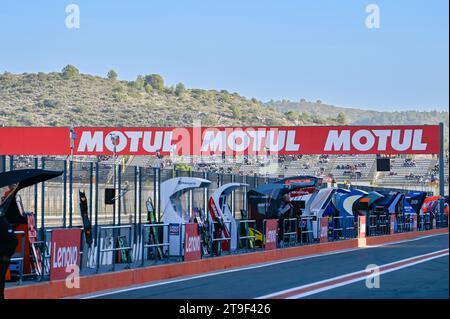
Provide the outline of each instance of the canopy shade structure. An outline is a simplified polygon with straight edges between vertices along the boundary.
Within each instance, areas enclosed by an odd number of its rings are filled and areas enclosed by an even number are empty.
[[[26,224],[26,217],[22,216],[16,202],[16,195],[21,189],[32,186],[38,183],[47,181],[63,174],[63,171],[54,171],[38,169],[26,169],[24,170],[18,170],[0,173],[0,187],[10,186],[12,187],[11,192],[7,194],[0,205],[0,209],[5,215],[9,223],[16,224]]]
[[[372,209],[373,204],[374,204],[380,199],[384,197],[383,195],[377,192],[373,191],[371,191],[366,195],[356,200],[354,204],[353,205],[354,215],[356,216],[355,212],[362,211],[368,211]]]
[[[336,208],[340,213],[340,215],[345,216],[353,216],[353,207],[356,201],[367,194],[367,192],[358,189],[354,189],[348,190],[339,188],[336,192],[333,199],[333,203]]]
[[[284,194],[289,194],[306,187],[304,183],[294,183],[290,184],[274,183],[270,183],[261,185],[253,189],[248,192],[248,197],[249,219],[256,219],[257,228],[261,229],[263,219],[278,218],[278,209],[281,205],[281,202]]]
[[[222,250],[235,250],[237,247],[237,222],[233,215],[231,210],[227,203],[227,198],[233,191],[237,189],[242,188],[249,186],[248,184],[238,183],[228,183],[223,185],[213,192],[209,200],[209,210],[211,218],[210,220],[214,222],[218,218],[223,220],[224,226],[223,232],[224,232],[223,236],[227,238],[231,236],[231,242],[225,241],[222,242]]]
[[[208,187],[211,182],[205,179],[190,177],[177,177],[165,181],[160,185],[161,206],[163,213],[162,218],[165,223],[173,226],[168,234],[168,230],[164,227],[164,237],[170,236],[169,256],[180,256],[182,247],[180,245],[180,237],[184,239],[184,229],[183,224],[189,223],[191,212],[183,209],[182,202],[182,195],[185,193],[195,189]]]
[[[190,177],[177,177],[164,181],[161,185],[161,205],[163,213],[163,218],[164,222],[169,223],[185,223],[189,221],[189,217],[185,218],[183,217],[183,213],[181,210],[181,196],[185,193],[191,190],[198,188],[203,188],[208,186],[211,182],[205,179]]]
[[[418,191],[416,192],[412,192],[405,195],[404,210],[406,214],[420,214],[421,212],[422,206],[426,197],[427,193],[422,191]]]

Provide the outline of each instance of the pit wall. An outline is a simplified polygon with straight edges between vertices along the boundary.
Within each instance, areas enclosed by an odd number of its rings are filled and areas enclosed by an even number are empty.
[[[154,266],[86,276],[81,276],[79,288],[67,288],[64,280],[60,280],[14,287],[10,287],[5,290],[5,298],[10,299],[52,299],[70,297],[112,289],[117,289],[129,286],[186,276],[202,274],[209,272],[222,270],[293,258],[330,252],[382,244],[417,238],[429,235],[448,233],[448,228],[426,230],[382,236],[361,238],[296,247],[292,247],[244,254],[224,256],[179,263]]]

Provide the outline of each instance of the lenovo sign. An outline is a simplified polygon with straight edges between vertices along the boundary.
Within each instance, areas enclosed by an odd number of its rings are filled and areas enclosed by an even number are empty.
[[[235,155],[246,154],[251,155],[278,154],[433,154],[439,153],[439,125],[413,125],[411,126],[329,126],[273,127],[221,127],[158,128],[75,128],[74,155],[111,155],[114,151],[119,155],[153,155],[159,152],[164,155],[207,155],[220,154]],[[70,128],[55,128],[5,127],[0,129],[0,155],[71,155]]]
[[[50,270],[50,280],[64,279],[70,274],[66,272],[66,268],[73,265],[80,266],[80,251],[81,229],[77,228],[73,229],[53,229],[51,237],[51,247]]]
[[[201,238],[198,233],[198,225],[195,223],[185,224],[185,232],[184,255],[184,261],[196,260],[201,258]]]
[[[276,219],[269,219],[271,220],[266,220],[265,227],[265,250],[269,250],[274,249],[277,247],[277,226],[278,220]]]

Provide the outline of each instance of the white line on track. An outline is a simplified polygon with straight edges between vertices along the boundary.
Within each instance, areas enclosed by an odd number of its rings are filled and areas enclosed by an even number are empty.
[[[360,271],[349,273],[342,275],[300,286],[280,291],[255,298],[256,299],[284,298],[287,299],[297,299],[347,285],[364,280],[371,277],[371,273],[365,270],[360,270]],[[380,275],[406,268],[438,258],[439,258],[449,255],[449,248],[445,249],[396,261],[378,266],[380,270],[377,275]],[[315,286],[318,286],[318,288],[308,291],[308,289]],[[339,283],[332,284],[332,283],[337,281]],[[398,263],[400,265],[395,267]],[[356,276],[358,278],[351,278]],[[306,290],[305,293],[301,291]],[[344,278],[350,278],[347,280]]]
[[[159,282],[125,288],[106,291],[79,296],[77,296],[71,298],[86,299],[91,299],[111,295],[148,288],[181,282],[198,279],[219,275],[224,274],[266,267],[275,265],[303,260],[320,257],[333,255],[351,252],[364,249],[368,249],[395,244],[414,241],[428,238],[443,235],[448,235],[448,233],[439,234],[429,235],[417,238],[387,243],[379,245],[376,245],[359,248],[354,248],[319,254],[298,257],[271,262],[242,267],[219,271],[198,275],[180,278],[179,279],[167,280]]]

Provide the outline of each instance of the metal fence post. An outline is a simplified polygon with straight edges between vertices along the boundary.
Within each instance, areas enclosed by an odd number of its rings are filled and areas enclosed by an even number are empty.
[[[158,177],[157,172],[158,170],[155,166],[153,169],[153,201],[155,204],[155,208],[154,206],[155,212],[158,211],[158,222],[160,221],[159,212],[159,197],[157,193],[158,189],[157,190],[158,181]],[[158,201],[156,200],[157,198],[158,196]]]
[[[73,162],[71,159],[69,162],[69,228],[72,228],[73,210]]]
[[[98,202],[99,198],[98,194],[99,184],[99,163],[97,160],[95,167],[95,177],[96,175],[95,182],[95,233],[95,237],[97,249],[97,261],[96,270],[98,273],[100,261],[99,259],[100,253],[100,240],[99,235],[98,214]]]
[[[0,158],[0,162],[1,170],[3,173],[6,172],[6,157],[5,155],[1,155]]]
[[[10,165],[9,170],[12,171],[14,170],[14,157],[12,154],[10,157]]]
[[[64,160],[63,180],[63,227],[66,228],[67,224],[66,225],[67,211],[67,160]]]
[[[157,169],[158,179],[158,201],[157,199],[158,205],[158,222],[161,222],[161,204],[160,195],[161,187],[160,189],[161,179],[161,172],[160,168]]]
[[[41,238],[44,239],[45,237],[45,223],[44,219],[45,201],[45,182],[42,182],[41,187],[42,187],[41,190]],[[41,161],[42,169],[45,169],[45,158],[43,157],[42,156]]]
[[[34,212],[37,220],[37,218],[38,210],[38,184],[35,184],[34,187]],[[34,163],[35,169],[38,169],[39,165],[38,164],[38,160],[37,156],[34,160]],[[36,219],[36,223],[37,221]]]
[[[93,164],[94,163],[90,162],[90,180],[89,197],[89,208],[90,218],[89,216],[90,221],[92,221],[92,217],[93,201],[92,196],[93,198]]]
[[[121,225],[121,213],[122,193],[121,177],[122,173],[122,166],[120,163],[118,166],[117,183],[117,187],[118,191],[116,195],[116,200],[118,205],[117,210],[117,217],[118,225]]]
[[[444,207],[445,203],[444,199],[445,193],[445,183],[444,150],[444,123],[440,122],[439,124],[440,132],[440,142],[439,163],[439,193],[440,197],[439,202],[439,214],[440,216],[444,216]]]
[[[231,193],[231,200],[230,198],[231,204],[231,210],[233,218],[235,218],[235,191],[234,189]],[[235,178],[234,174],[231,174],[231,182],[233,183],[235,182]]]
[[[138,205],[139,213],[139,218],[138,216],[139,222],[139,235],[142,243],[143,245],[142,229],[142,169],[143,168],[139,167],[138,172],[138,180],[139,190],[138,195],[139,207]]]
[[[205,214],[206,215],[207,215],[208,195],[208,187],[204,187],[206,188],[203,188],[203,207]],[[207,179],[207,172],[203,172],[203,178],[206,179]]]
[[[117,159],[115,155],[114,157],[113,174],[113,188],[115,193],[117,189],[116,179],[117,169],[116,171],[117,166],[116,163]],[[116,199],[114,199],[113,204],[113,224],[115,227],[116,223]],[[117,194],[114,195],[117,196]]]
[[[135,165],[134,167],[134,221],[133,219],[134,227],[134,240],[137,244],[137,195],[137,183],[138,169]]]

